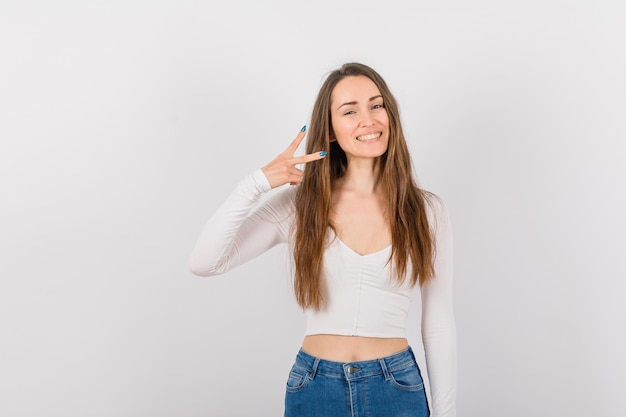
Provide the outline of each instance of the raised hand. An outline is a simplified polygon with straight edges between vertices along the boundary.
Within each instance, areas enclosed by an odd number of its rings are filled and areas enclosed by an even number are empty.
[[[272,188],[275,188],[288,183],[292,185],[297,185],[302,181],[303,171],[295,167],[298,164],[304,164],[324,158],[327,154],[326,150],[297,157],[294,157],[295,152],[306,134],[306,125],[299,133],[289,146],[272,161],[263,167],[262,171],[267,178]]]

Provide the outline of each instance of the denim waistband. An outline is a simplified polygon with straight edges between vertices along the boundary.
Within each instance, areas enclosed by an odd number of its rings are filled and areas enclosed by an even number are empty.
[[[412,349],[409,347],[404,350],[395,354],[379,359],[343,363],[318,358],[306,353],[301,348],[296,357],[295,365],[304,369],[309,372],[309,376],[312,380],[317,374],[329,377],[352,379],[383,374],[387,380],[389,374],[387,373],[403,369],[416,363]]]

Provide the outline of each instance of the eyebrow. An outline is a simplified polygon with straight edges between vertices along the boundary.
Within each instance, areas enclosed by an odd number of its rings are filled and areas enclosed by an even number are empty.
[[[352,101],[344,103],[337,108],[338,111],[341,107],[348,105],[354,105],[358,103],[357,101]],[[369,102],[373,101],[378,98],[382,98],[382,95],[378,95],[374,96],[369,99]]]

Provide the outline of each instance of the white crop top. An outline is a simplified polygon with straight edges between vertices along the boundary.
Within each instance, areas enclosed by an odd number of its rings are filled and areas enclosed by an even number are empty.
[[[406,338],[406,324],[413,288],[406,283],[400,284],[391,274],[388,262],[391,251],[391,246],[372,254],[362,255],[355,252],[329,230],[328,246],[324,254],[323,280],[326,290],[326,301],[319,311],[311,309],[306,310],[307,324],[305,335],[324,334],[389,338]]]
[[[348,247],[329,228],[327,249],[324,254],[323,283],[326,287],[326,299],[320,311],[308,309],[305,335],[329,334],[387,338],[396,337],[406,338],[406,325],[413,288],[407,282],[400,284],[391,276],[389,258],[391,247],[366,255],[360,255]],[[259,199],[272,188],[260,168],[243,179],[227,199],[208,221],[201,233],[190,257],[189,266],[195,275],[208,276],[221,274],[259,255],[280,243],[291,243],[292,224],[294,220],[294,205],[295,187],[284,187],[271,194],[259,205]],[[452,301],[452,237],[449,216],[444,205],[435,201],[428,215],[431,226],[435,229],[436,241],[435,278],[421,287],[422,311],[422,336],[431,391],[433,417],[456,416],[456,335]]]

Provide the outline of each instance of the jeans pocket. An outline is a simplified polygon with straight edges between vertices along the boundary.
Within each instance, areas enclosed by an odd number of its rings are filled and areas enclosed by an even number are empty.
[[[410,391],[416,391],[423,390],[424,386],[418,366],[415,364],[413,364],[404,368],[390,372],[391,381],[395,387],[403,390]]]
[[[289,392],[296,392],[302,389],[306,384],[309,375],[307,371],[294,365],[291,370],[286,384],[286,390]]]

